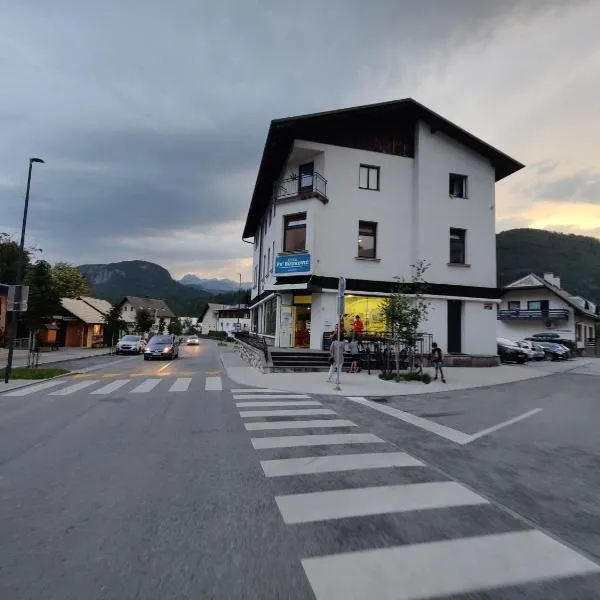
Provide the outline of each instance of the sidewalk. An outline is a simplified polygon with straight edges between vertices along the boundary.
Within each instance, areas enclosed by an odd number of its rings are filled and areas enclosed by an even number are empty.
[[[223,348],[221,352],[221,360],[229,378],[244,386],[265,388],[288,392],[350,396],[391,396],[425,394],[497,385],[543,377],[557,373],[572,371],[600,376],[600,358],[577,358],[562,362],[548,362],[530,363],[523,365],[504,365],[489,368],[445,367],[446,385],[436,380],[427,385],[419,382],[402,382],[384,381],[378,378],[378,372],[352,374],[344,373],[340,375],[340,391],[334,391],[335,384],[326,382],[327,372],[291,373],[261,373],[249,365],[231,348]]]
[[[56,351],[44,351],[39,353],[39,366],[70,360],[75,360],[109,354],[110,348],[96,348],[92,349],[86,348],[61,348]],[[28,350],[15,349],[13,356],[13,367],[27,366],[27,360]],[[0,366],[2,369],[6,365],[8,352],[7,348],[0,348]]]

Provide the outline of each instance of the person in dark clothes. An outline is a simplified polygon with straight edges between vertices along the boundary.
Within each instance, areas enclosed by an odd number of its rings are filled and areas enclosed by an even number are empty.
[[[443,353],[441,349],[435,341],[432,345],[432,351],[431,356],[432,364],[434,368],[435,372],[434,380],[438,380],[438,372],[443,383],[446,383],[443,370]]]

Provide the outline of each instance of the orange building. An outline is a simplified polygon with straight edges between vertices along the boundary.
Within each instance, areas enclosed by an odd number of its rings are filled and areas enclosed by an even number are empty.
[[[59,345],[67,347],[76,347],[89,348],[101,346],[103,342],[103,333],[106,314],[111,307],[110,303],[99,299],[84,297],[76,298],[62,298],[61,303],[64,313],[62,321],[62,326],[58,328],[57,340]]]

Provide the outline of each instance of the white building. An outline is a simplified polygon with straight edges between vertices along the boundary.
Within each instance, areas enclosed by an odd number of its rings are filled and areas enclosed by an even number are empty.
[[[200,318],[199,323],[202,335],[206,335],[212,331],[223,331],[227,332],[240,331],[249,331],[250,327],[250,313],[248,308],[243,306],[208,303]]]
[[[322,348],[323,334],[332,330],[336,321],[336,292],[340,275],[347,279],[345,330],[349,330],[355,314],[361,315],[367,333],[386,330],[381,311],[382,298],[391,291],[395,276],[410,278],[410,265],[422,258],[431,264],[426,274],[430,307],[428,322],[422,325],[448,353],[488,356],[496,355],[496,307],[501,294],[496,286],[495,219],[495,183],[524,166],[411,99],[277,120],[271,122],[242,238],[253,238],[252,330],[272,338],[274,346]]]
[[[127,296],[118,304],[121,308],[121,316],[131,329],[135,328],[136,313],[143,309],[147,310],[154,320],[153,331],[158,331],[160,321],[162,318],[165,324],[165,328],[169,326],[171,319],[175,318],[174,314],[163,299],[144,297]]]
[[[545,333],[558,333],[561,338],[576,343],[578,349],[583,349],[587,344],[595,342],[597,326],[600,322],[600,306],[579,296],[573,296],[561,288],[560,278],[548,272],[541,277],[532,273],[504,287],[498,314],[498,336],[510,339],[521,340],[534,334]]]

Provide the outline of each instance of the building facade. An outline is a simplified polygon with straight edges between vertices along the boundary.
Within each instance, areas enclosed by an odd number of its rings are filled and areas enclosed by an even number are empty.
[[[558,333],[562,339],[572,341],[580,351],[587,346],[595,343],[597,327],[600,323],[600,306],[579,296],[573,296],[561,287],[560,277],[548,272],[541,277],[532,273],[513,282],[503,289],[501,301],[497,315],[498,321],[497,326],[498,336],[515,340],[522,340],[535,334],[546,333]]]
[[[121,317],[128,325],[131,331],[135,330],[136,315],[138,311],[144,309],[148,311],[154,320],[151,331],[156,333],[159,329],[160,319],[164,320],[165,328],[169,326],[171,319],[177,318],[169,307],[164,299],[144,297],[126,296],[119,304],[121,311]]]
[[[199,320],[199,327],[202,334],[207,335],[212,331],[222,331],[230,333],[236,331],[249,331],[250,327],[250,311],[248,307],[244,306],[208,303]]]
[[[421,259],[430,265],[425,274],[428,285],[429,316],[422,328],[450,353],[488,356],[496,354],[496,309],[500,296],[496,286],[494,183],[524,166],[410,99],[382,104],[278,120],[271,123],[243,235],[254,242],[251,329],[281,347],[321,348],[324,337],[336,324],[336,295],[339,276],[346,277],[345,325],[348,331],[356,313],[362,317],[366,333],[383,333],[386,327],[382,312],[382,299],[392,291],[396,278],[410,279],[412,264]]]

